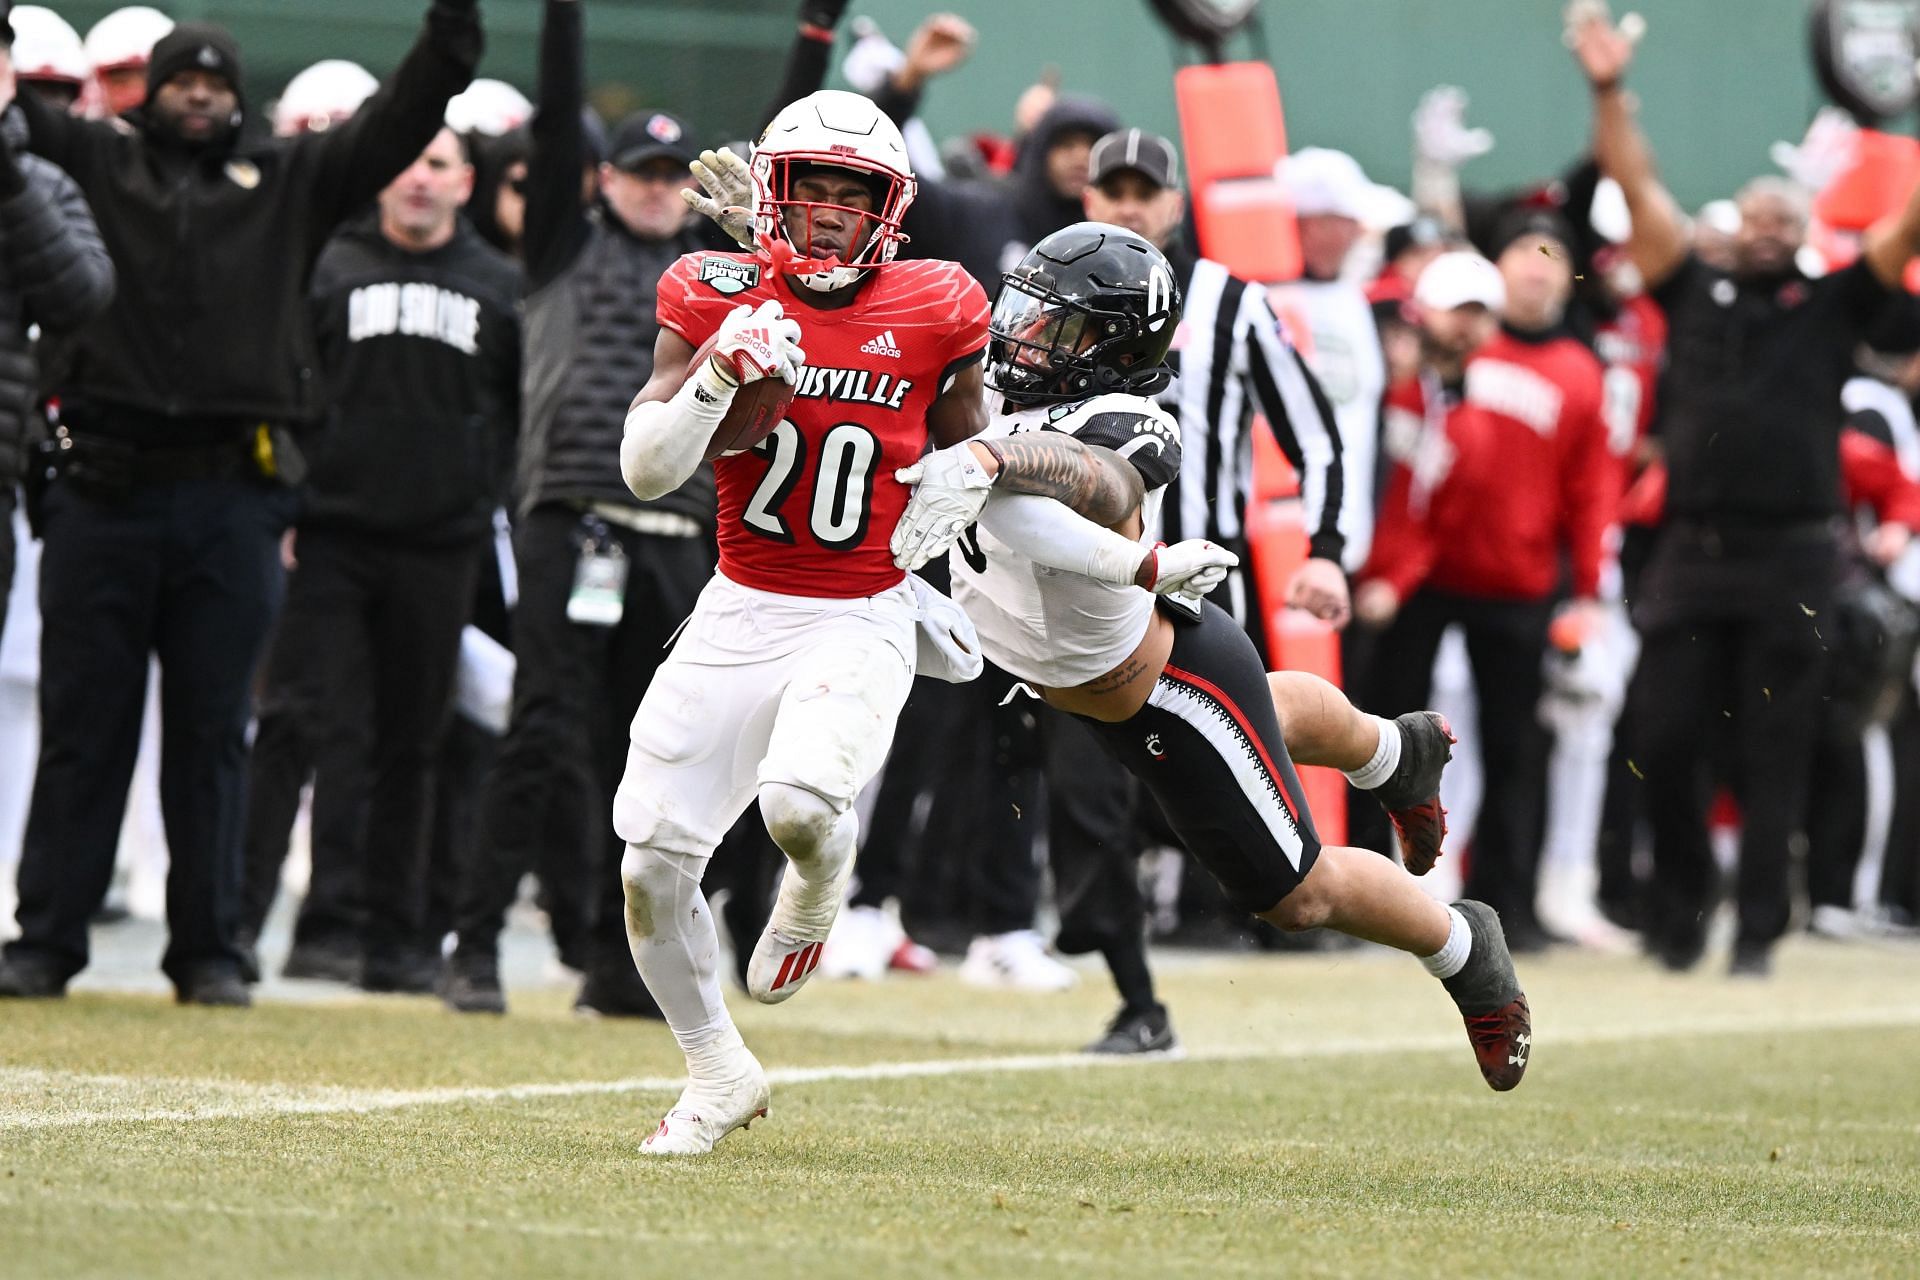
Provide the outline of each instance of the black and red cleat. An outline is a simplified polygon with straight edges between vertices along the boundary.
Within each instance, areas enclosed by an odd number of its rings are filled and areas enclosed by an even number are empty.
[[[1498,915],[1484,903],[1465,899],[1452,904],[1468,921],[1473,941],[1465,966],[1454,976],[1442,982],[1460,1009],[1482,1076],[1495,1091],[1509,1091],[1520,1083],[1531,1057],[1530,1007],[1517,979]]]
[[[1441,778],[1456,741],[1445,718],[1434,711],[1417,711],[1398,716],[1394,722],[1402,736],[1401,760],[1393,775],[1373,792],[1396,830],[1405,867],[1416,876],[1428,874],[1440,856],[1447,831],[1446,812],[1440,797]]]
[[[1497,1091],[1511,1090],[1519,1084],[1525,1072],[1530,1055],[1531,1037],[1530,1010],[1525,996],[1521,995],[1499,1009],[1487,1014],[1463,1015],[1468,1034],[1483,1077],[1491,1088]]]

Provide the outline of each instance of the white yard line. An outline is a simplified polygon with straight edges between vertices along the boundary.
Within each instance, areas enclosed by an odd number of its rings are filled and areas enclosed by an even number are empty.
[[[261,1084],[203,1079],[93,1075],[32,1068],[0,1068],[0,1130],[42,1129],[98,1124],[203,1121],[276,1115],[372,1113],[417,1107],[624,1094],[674,1094],[685,1084],[679,1076],[410,1089],[361,1089],[319,1085]],[[1787,1033],[1920,1026],[1920,1005],[1807,1013],[1692,1017],[1666,1024],[1556,1029],[1550,1021],[1541,1025],[1539,1045],[1550,1057],[1565,1048],[1713,1035]],[[1174,1060],[1054,1053],[771,1069],[767,1077],[776,1086],[1046,1071],[1147,1068]],[[1464,1051],[1460,1031],[1389,1037],[1316,1037],[1288,1044],[1204,1048],[1188,1053],[1185,1062],[1282,1061],[1368,1055]]]

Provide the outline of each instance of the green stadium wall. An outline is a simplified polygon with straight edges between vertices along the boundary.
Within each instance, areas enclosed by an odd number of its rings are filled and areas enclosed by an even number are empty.
[[[1439,82],[1459,84],[1472,96],[1470,120],[1493,129],[1499,146],[1467,169],[1468,183],[1487,187],[1523,182],[1557,170],[1581,151],[1586,134],[1586,97],[1559,38],[1559,0],[1264,0],[1265,54],[1279,75],[1292,145],[1329,145],[1351,151],[1377,179],[1405,187],[1408,175],[1408,118],[1422,91]],[[1689,207],[1730,192],[1754,173],[1772,170],[1766,150],[1774,139],[1797,139],[1821,101],[1805,53],[1805,0],[1642,0],[1649,33],[1632,81],[1669,183]],[[966,68],[931,87],[923,114],[936,135],[1008,128],[1011,102],[1048,64],[1058,67],[1065,90],[1103,95],[1133,124],[1168,133],[1177,127],[1171,72],[1189,58],[1150,16],[1145,0],[944,0],[980,29],[980,48]],[[715,141],[750,130],[774,84],[793,29],[794,0],[586,0],[595,102],[611,113],[647,104],[678,110]],[[347,57],[384,74],[407,47],[426,5],[418,0],[173,0],[156,5],[177,17],[223,21],[243,43],[252,98],[263,105],[296,70],[322,57]],[[540,6],[537,0],[483,0],[491,40],[483,72],[531,89]],[[849,12],[871,16],[900,42],[937,0],[855,0]],[[54,4],[81,31],[116,5],[98,0]],[[1229,50],[1231,56],[1263,56],[1257,42],[1241,38]]]

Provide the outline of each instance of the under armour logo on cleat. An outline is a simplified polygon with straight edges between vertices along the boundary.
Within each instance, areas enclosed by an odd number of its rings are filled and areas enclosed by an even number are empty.
[[[1515,1038],[1518,1052],[1509,1056],[1509,1065],[1525,1065],[1530,1049],[1530,1035],[1523,1034]]]

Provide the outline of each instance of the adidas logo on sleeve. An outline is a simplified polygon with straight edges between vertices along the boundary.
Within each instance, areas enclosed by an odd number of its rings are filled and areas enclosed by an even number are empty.
[[[861,353],[885,356],[896,359],[903,358],[903,353],[899,348],[890,329],[871,339],[860,347]]]

